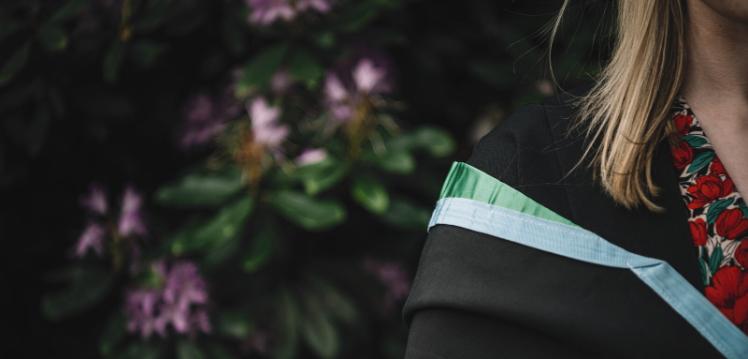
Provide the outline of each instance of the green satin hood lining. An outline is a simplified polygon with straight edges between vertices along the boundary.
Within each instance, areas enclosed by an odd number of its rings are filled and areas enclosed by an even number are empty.
[[[576,226],[573,222],[545,207],[517,190],[484,172],[464,162],[454,162],[441,189],[440,198],[464,198],[502,207],[544,219],[569,225]]]

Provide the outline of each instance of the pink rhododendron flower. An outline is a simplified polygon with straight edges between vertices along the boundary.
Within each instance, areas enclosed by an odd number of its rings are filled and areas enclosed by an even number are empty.
[[[165,338],[170,327],[178,334],[191,334],[199,332],[208,333],[212,330],[206,307],[208,296],[206,283],[199,273],[196,265],[189,261],[177,261],[168,267],[162,260],[153,265],[154,272],[162,278],[162,286],[158,288],[138,288],[129,290],[126,295],[125,308],[128,322],[127,327],[128,331],[139,334],[144,338],[150,337],[154,332]]]
[[[254,141],[262,144],[273,150],[277,149],[286,138],[289,132],[288,126],[282,125],[277,122],[280,116],[280,108],[269,106],[264,98],[258,97],[251,101],[248,105],[247,111],[249,112],[251,122]]]
[[[146,228],[141,214],[142,196],[132,187],[128,186],[125,191],[122,201],[122,205],[120,215],[118,226],[118,230],[119,234],[126,237],[133,235],[146,235]]]
[[[90,250],[92,250],[99,256],[103,255],[105,235],[106,235],[104,227],[97,223],[93,222],[88,224],[78,240],[75,250],[75,257],[82,258]]]
[[[331,8],[330,0],[245,0],[250,9],[249,22],[256,25],[263,26],[269,25],[279,20],[288,21],[294,20],[299,14],[313,10],[320,13],[325,13],[329,12]]]
[[[295,163],[300,166],[312,164],[320,162],[327,158],[327,152],[323,149],[306,149],[296,158]]]
[[[389,74],[387,68],[383,63],[379,63],[372,58],[363,57],[356,62],[353,67],[343,71],[329,71],[326,76],[324,88],[327,108],[332,117],[339,122],[345,122],[352,118],[359,104],[366,101],[368,97],[385,94],[392,89],[388,80]]]

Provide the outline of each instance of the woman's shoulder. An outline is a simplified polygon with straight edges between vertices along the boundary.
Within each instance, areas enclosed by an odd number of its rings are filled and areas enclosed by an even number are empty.
[[[540,203],[562,215],[571,215],[567,201],[567,196],[563,184],[571,180],[589,182],[592,177],[581,165],[574,177],[567,178],[566,174],[572,169],[583,153],[583,134],[578,131],[569,131],[574,120],[574,100],[587,89],[589,85],[585,84],[568,92],[549,97],[540,102],[521,106],[488,133],[482,137],[474,147],[467,163],[518,190]]]

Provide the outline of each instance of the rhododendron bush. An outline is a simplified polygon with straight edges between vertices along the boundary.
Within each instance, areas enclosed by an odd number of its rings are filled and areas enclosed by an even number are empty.
[[[427,223],[443,177],[458,150],[463,160],[474,140],[487,131],[514,105],[552,93],[554,88],[541,76],[514,79],[514,58],[531,49],[532,44],[510,46],[509,27],[527,35],[543,22],[523,23],[506,14],[454,26],[479,26],[487,43],[470,44],[469,32],[454,32],[428,20],[429,8],[448,20],[453,6],[422,1],[374,0],[258,0],[232,1],[110,0],[10,1],[0,12],[0,45],[7,56],[0,57],[0,108],[5,131],[0,131],[0,180],[3,185],[26,182],[64,203],[28,201],[35,212],[57,207],[47,218],[54,233],[44,271],[40,313],[51,323],[96,336],[96,342],[73,342],[65,345],[102,357],[151,358],[273,358],[402,357],[406,332],[399,313],[409,291]],[[492,2],[471,0],[469,16],[478,16]],[[44,233],[44,226],[27,226],[28,233]]]

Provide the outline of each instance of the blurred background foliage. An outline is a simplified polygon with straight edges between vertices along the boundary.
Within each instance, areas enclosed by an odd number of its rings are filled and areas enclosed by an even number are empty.
[[[13,318],[4,321],[13,334],[4,350],[22,353],[21,357],[228,358],[402,358],[406,334],[399,312],[413,276],[430,212],[449,164],[466,157],[475,142],[517,107],[557,92],[547,71],[545,29],[560,6],[560,1],[511,1],[465,0],[458,3],[421,0],[7,0],[0,7],[0,182],[2,209],[0,236],[6,245],[3,255],[4,306]],[[574,1],[555,46],[554,70],[565,89],[593,74],[606,52],[606,2]]]

